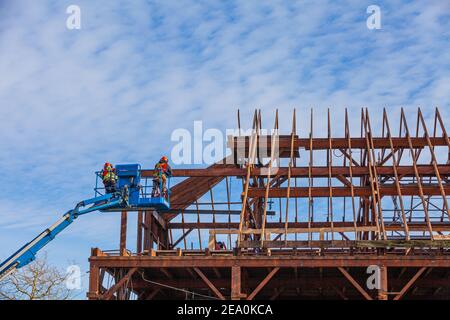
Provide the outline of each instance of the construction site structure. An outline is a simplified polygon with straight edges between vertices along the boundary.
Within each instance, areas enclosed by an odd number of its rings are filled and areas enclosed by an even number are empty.
[[[245,300],[262,299],[450,299],[450,214],[448,200],[450,192],[450,141],[439,109],[425,116],[419,108],[413,116],[401,109],[399,129],[393,130],[386,109],[375,133],[367,109],[362,109],[360,115],[345,113],[343,126],[336,123],[330,111],[320,117],[324,125],[319,138],[314,132],[313,113],[307,115],[310,128],[297,130],[297,114],[293,111],[291,128],[279,128],[278,111],[270,134],[263,134],[261,111],[255,111],[250,134],[242,134],[241,120],[238,112],[238,134],[227,141],[232,153],[226,160],[201,169],[174,169],[170,202],[169,210],[121,209],[119,250],[91,249],[88,299],[221,299]],[[151,179],[154,171],[142,169],[140,179]],[[132,218],[137,220],[137,227],[129,231],[127,227]],[[333,135],[332,125],[342,128],[341,134]],[[358,135],[352,134],[351,126],[358,122]],[[414,127],[406,120],[414,117]]]

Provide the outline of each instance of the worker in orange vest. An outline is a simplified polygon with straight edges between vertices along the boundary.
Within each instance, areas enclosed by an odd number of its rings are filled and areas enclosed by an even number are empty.
[[[116,171],[112,164],[108,162],[106,162],[102,171],[102,177],[103,183],[105,187],[106,193],[112,193],[116,192],[116,185],[118,178],[116,174]]]
[[[172,170],[168,162],[168,157],[163,156],[160,160],[155,166],[153,177],[153,185],[152,196],[157,197],[161,196],[161,191],[163,197],[167,197],[167,178],[172,177]],[[161,186],[161,179],[162,181],[162,189]]]

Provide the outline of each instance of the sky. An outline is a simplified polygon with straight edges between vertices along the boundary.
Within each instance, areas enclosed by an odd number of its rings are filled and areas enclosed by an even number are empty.
[[[400,107],[404,107],[411,118],[419,105],[430,120],[434,108],[439,107],[444,119],[450,119],[450,1],[263,1],[259,0],[221,1],[166,0],[162,1],[0,0],[0,145],[1,184],[0,209],[0,260],[5,258],[48,226],[79,201],[93,195],[94,173],[106,161],[114,163],[139,163],[144,167],[152,167],[162,154],[169,155],[174,143],[170,133],[179,128],[193,129],[193,121],[203,121],[204,128],[236,128],[236,112],[239,108],[244,123],[249,123],[255,107],[262,109],[264,126],[271,127],[275,108],[279,109],[281,126],[290,127],[292,109],[297,108],[300,135],[306,135],[310,107],[315,109],[318,136],[326,129],[325,110],[330,107],[333,117],[332,129],[337,135],[342,128],[343,108],[348,107],[356,133],[360,107],[369,107],[375,130],[379,129],[382,108],[386,107],[397,124]],[[119,217],[115,214],[94,214],[81,218],[46,248],[50,261],[63,268],[72,263],[80,264],[85,273],[91,246],[114,250],[118,247]],[[81,30],[69,30],[66,25],[68,5],[78,5],[81,10]],[[381,12],[381,29],[369,30],[366,25],[368,5],[379,5]]]

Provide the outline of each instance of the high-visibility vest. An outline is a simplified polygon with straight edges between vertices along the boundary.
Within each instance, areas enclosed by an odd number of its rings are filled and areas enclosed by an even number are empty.
[[[105,168],[102,173],[103,180],[104,182],[107,181],[113,181],[117,180],[117,175],[115,173],[115,169],[110,167]]]
[[[154,174],[154,177],[159,177],[160,173],[162,174],[166,174],[168,169],[168,164],[166,163],[162,163],[158,162],[155,166]]]

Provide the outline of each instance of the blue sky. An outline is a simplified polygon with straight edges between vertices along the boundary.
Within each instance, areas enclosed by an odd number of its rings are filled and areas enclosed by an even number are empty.
[[[369,106],[376,129],[382,107],[388,107],[395,117],[402,105],[409,111],[421,106],[427,115],[438,105],[445,119],[449,119],[450,75],[450,3],[445,1],[189,1],[90,1],[0,0],[0,137],[0,161],[2,189],[0,196],[0,258],[4,258],[47,226],[80,200],[93,195],[94,172],[107,160],[114,163],[137,162],[148,168],[163,154],[169,154],[173,145],[169,136],[174,129],[182,127],[191,128],[194,120],[203,120],[205,127],[222,129],[235,127],[237,107],[248,121],[254,108],[262,108],[266,125],[271,125],[274,108],[279,108],[282,122],[290,126],[290,112],[295,106],[299,113],[299,131],[310,120],[304,115],[313,106],[318,117],[330,106],[335,118],[341,118],[343,108],[348,107],[357,122],[361,106]],[[47,248],[49,259],[63,267],[73,261],[86,267],[90,247],[114,248],[118,246],[119,218],[113,214],[93,215],[79,220]],[[82,30],[66,29],[66,7],[72,4],[80,5]],[[380,5],[383,27],[379,30],[366,29],[367,5]],[[316,129],[319,134],[327,123],[318,121]],[[343,122],[337,120],[333,130],[338,132]]]

